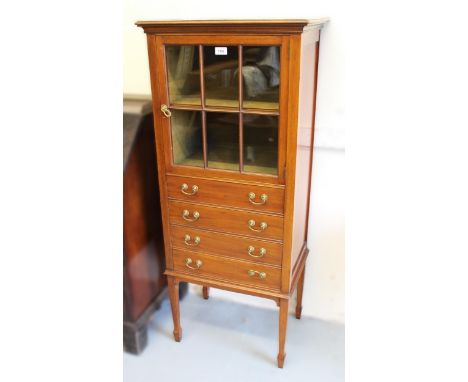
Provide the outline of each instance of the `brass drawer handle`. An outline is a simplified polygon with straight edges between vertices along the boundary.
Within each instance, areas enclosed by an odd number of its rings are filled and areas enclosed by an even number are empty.
[[[185,183],[181,185],[181,191],[183,194],[191,196],[191,195],[195,195],[198,191],[199,189],[197,185],[193,185],[192,188],[192,192],[187,192],[188,188],[189,188],[188,184]]]
[[[199,219],[200,215],[198,211],[194,211],[193,214],[193,219],[187,217],[191,214],[190,213],[188,210],[183,210],[182,215],[183,219],[187,221],[192,222],[197,221]]]
[[[252,277],[256,275],[261,279],[265,279],[266,278],[266,274],[265,272],[261,272],[253,270],[248,270],[248,274],[251,278]]]
[[[266,253],[267,252],[265,248],[260,248],[259,255],[254,255],[255,247],[251,246],[249,246],[248,249],[248,255],[255,258],[259,258],[263,257]]]
[[[259,229],[255,229],[256,224],[255,220],[252,220],[252,219],[248,221],[248,226],[250,230],[257,232],[261,232],[265,230],[268,226],[266,222],[262,222],[260,223],[260,227]]]
[[[164,115],[168,118],[170,118],[172,114],[167,105],[163,104],[162,104],[160,109]]]
[[[202,264],[203,264],[201,260],[196,260],[195,264],[196,266],[194,267],[190,265],[193,263],[193,262],[191,258],[186,258],[185,260],[185,264],[188,268],[196,270],[201,268]]]
[[[199,236],[195,236],[194,238],[194,242],[190,244],[191,236],[187,234],[184,237],[184,241],[187,246],[198,246],[201,241],[200,237]]]
[[[251,204],[258,205],[263,205],[267,202],[268,198],[268,195],[266,194],[261,194],[260,196],[261,202],[257,202],[255,201],[256,197],[256,195],[254,192],[250,192],[248,195],[249,201]]]

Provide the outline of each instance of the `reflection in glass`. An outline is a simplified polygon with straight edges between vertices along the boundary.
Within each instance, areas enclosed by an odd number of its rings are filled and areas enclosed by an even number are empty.
[[[213,168],[239,171],[239,113],[230,113],[206,112],[207,141],[207,147],[208,167]]]
[[[256,173],[276,175],[278,171],[277,169],[278,155],[278,116],[244,114],[243,119],[244,155],[243,161],[244,165],[244,171]]]
[[[171,119],[172,133],[173,163],[182,165],[202,167],[204,166],[203,155],[202,132],[201,112],[197,111],[179,110],[173,110]]]
[[[278,109],[280,74],[280,50],[279,46],[247,46],[243,48],[242,77],[243,75],[243,108]]]
[[[166,60],[168,76],[170,100],[172,104],[180,104],[201,105],[200,90],[199,57],[199,53],[198,46],[176,45],[178,46],[166,46]]]
[[[204,46],[203,51],[205,94],[205,102],[206,106],[238,107],[239,103],[238,98],[239,94],[238,89],[238,46],[232,46],[217,47],[213,46]]]

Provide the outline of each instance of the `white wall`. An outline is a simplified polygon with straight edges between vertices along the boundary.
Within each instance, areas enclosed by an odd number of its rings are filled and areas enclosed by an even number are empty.
[[[226,19],[305,18],[330,17],[331,21],[323,30],[321,36],[315,147],[312,182],[311,206],[309,228],[309,243],[310,253],[306,271],[306,277],[303,301],[303,315],[329,320],[344,322],[344,128],[343,124],[344,104],[344,19],[341,15],[340,2],[323,0],[312,2],[289,0],[286,7],[284,1],[263,1],[239,0],[232,7],[221,1],[200,1],[178,0],[171,2],[160,2],[152,0],[124,0],[124,94],[150,95],[150,88],[145,34],[133,24],[138,20],[188,19]],[[213,289],[211,295],[232,299],[250,304],[274,308],[274,304],[270,301]]]

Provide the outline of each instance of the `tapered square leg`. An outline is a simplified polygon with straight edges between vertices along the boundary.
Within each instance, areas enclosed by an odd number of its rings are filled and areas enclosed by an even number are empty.
[[[287,328],[288,310],[288,305],[289,299],[280,299],[279,320],[279,352],[277,357],[278,367],[283,368],[285,356],[286,356],[285,349],[286,332]]]
[[[305,263],[299,279],[297,286],[297,298],[295,314],[297,320],[301,318],[302,308],[302,300],[304,283],[305,273]]]
[[[203,291],[203,297],[206,301],[209,297],[209,290],[210,288],[206,286],[203,286],[202,293]]]
[[[176,342],[180,342],[182,337],[182,330],[180,324],[180,318],[179,295],[179,281],[175,279],[175,278],[171,276],[167,276],[168,284],[168,292],[171,306],[174,328],[173,335],[174,333],[174,338]]]

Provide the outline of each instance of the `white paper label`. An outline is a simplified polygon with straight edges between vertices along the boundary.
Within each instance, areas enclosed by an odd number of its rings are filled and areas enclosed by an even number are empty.
[[[215,47],[215,55],[227,55],[227,47]]]

